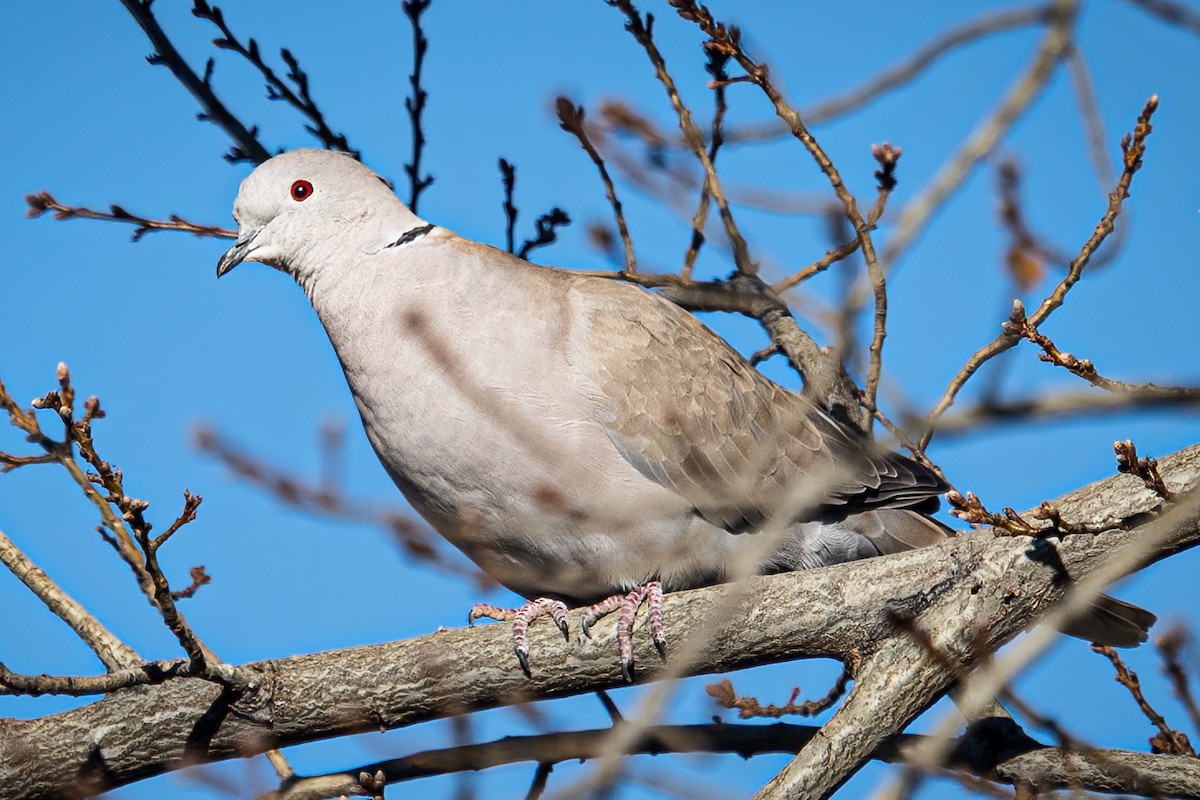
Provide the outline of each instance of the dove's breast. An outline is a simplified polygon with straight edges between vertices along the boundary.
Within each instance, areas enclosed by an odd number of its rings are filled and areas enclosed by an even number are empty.
[[[370,441],[389,474],[417,511],[493,578],[525,595],[554,595],[580,600],[603,596],[672,568],[707,575],[721,569],[723,547],[705,546],[697,564],[679,552],[684,538],[700,545],[693,531],[698,522],[684,498],[646,479],[623,458],[594,418],[586,388],[568,362],[572,314],[559,273],[528,268],[509,271],[449,267],[442,258],[384,266],[355,293],[338,284],[313,301],[338,355]]]

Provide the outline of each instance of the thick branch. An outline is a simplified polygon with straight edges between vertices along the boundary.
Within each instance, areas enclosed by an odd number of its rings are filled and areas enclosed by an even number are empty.
[[[444,631],[401,642],[266,661],[243,668],[252,679],[238,691],[189,677],[119,692],[83,708],[34,720],[0,720],[0,784],[11,795],[34,799],[93,793],[194,763],[249,756],[272,748],[375,729],[400,727],[479,709],[618,686],[624,681],[612,650],[613,622],[599,623],[593,639],[563,644],[557,628],[542,624],[530,630],[534,678],[527,680],[513,664],[510,630],[504,625]],[[688,621],[711,618],[730,587],[715,587],[669,595],[665,615],[668,640],[683,653],[692,635],[706,635],[704,657],[691,672],[720,672],[790,659],[831,656],[854,661],[900,635],[891,622],[899,614],[938,634],[937,645],[954,659],[1000,647],[1063,596],[1073,582],[1083,580],[1106,562],[1113,549],[1149,523],[1134,522],[1129,529],[1092,536],[1068,536],[1060,543],[978,533],[957,537],[935,547],[806,572],[751,579],[736,612],[714,620],[715,631],[695,632]],[[1160,500],[1135,477],[1119,474],[1054,502],[1067,518],[1120,523],[1155,509]],[[1200,445],[1159,460],[1166,482],[1179,494],[1200,481]],[[1200,520],[1191,515],[1147,558],[1124,566],[1129,571],[1200,543]],[[647,635],[635,634],[635,680],[651,680],[658,658]],[[889,726],[912,711],[881,708],[876,722]]]
[[[1178,797],[1200,796],[1200,760],[1119,750],[1075,751],[1039,746],[1027,739],[995,737],[990,731],[974,730],[957,741],[955,758],[948,766],[982,778],[1004,784],[1027,783],[1047,791],[1060,788]],[[601,755],[612,730],[608,728],[507,737],[491,742],[425,751],[324,775],[298,778],[280,789],[260,796],[257,800],[323,800],[361,792],[360,775],[383,775],[385,784],[525,762],[552,764],[591,759]],[[730,753],[746,758],[761,754],[798,752],[822,730],[818,726],[781,723],[766,725],[718,724],[656,726],[648,729],[629,753],[653,755],[672,753]],[[905,751],[922,742],[923,736],[910,734],[898,736],[875,751],[871,758],[891,763],[903,763]]]

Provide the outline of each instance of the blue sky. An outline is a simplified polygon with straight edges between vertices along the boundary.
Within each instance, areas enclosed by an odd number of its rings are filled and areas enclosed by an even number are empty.
[[[192,623],[223,659],[240,662],[413,636],[460,623],[473,601],[512,599],[406,560],[377,530],[300,516],[239,481],[189,443],[198,422],[215,426],[262,459],[316,477],[320,425],[331,418],[346,423],[345,487],[356,497],[401,502],[362,435],[336,360],[303,295],[281,275],[252,264],[217,284],[213,268],[223,243],[164,232],[130,245],[128,228],[111,224],[24,219],[23,194],[46,188],[62,201],[229,225],[232,200],[249,167],[220,160],[229,143],[219,128],[195,121],[196,103],[165,70],[145,64],[149,44],[116,2],[22,5],[0,32],[0,76],[11,120],[0,132],[6,157],[0,215],[7,252],[0,301],[0,376],[19,400],[51,388],[57,361],[67,361],[81,394],[99,394],[110,416],[95,429],[102,453],[125,470],[129,491],[148,500],[160,527],[176,514],[184,486],[206,497],[199,520],[163,550],[167,566],[182,585],[188,566],[204,563],[215,581],[183,606]],[[577,220],[538,261],[594,270],[609,264],[585,242],[586,223],[611,219],[594,167],[551,117],[552,97],[563,92],[588,106],[619,96],[673,129],[667,100],[617,11],[600,2],[448,3],[438,0],[428,15],[426,163],[437,179],[421,200],[421,216],[472,238],[503,244],[498,156],[517,164],[518,239],[531,234],[533,217],[558,204]],[[1120,2],[1097,2],[1085,8],[1078,44],[1094,75],[1111,157],[1150,93],[1163,99],[1128,209],[1133,224],[1120,259],[1082,281],[1044,330],[1064,349],[1094,360],[1103,374],[1131,381],[1200,382],[1195,356],[1199,185],[1194,146],[1200,114],[1193,78],[1200,70],[1200,43]],[[997,220],[994,167],[976,171],[907,257],[892,282],[883,397],[929,406],[971,352],[994,335],[1013,295],[1000,264],[1005,236]],[[235,32],[255,36],[270,56],[286,45],[300,58],[332,127],[346,132],[369,165],[401,185],[411,137],[404,110],[411,37],[397,3],[328,4],[309,2],[241,4],[224,9]],[[949,55],[915,82],[861,112],[814,130],[865,206],[873,195],[869,146],[886,139],[904,147],[893,210],[912,197],[1028,64],[1043,32],[1032,28],[1009,32]],[[801,108],[855,85],[949,26],[1001,4],[913,2],[903,12],[875,2],[813,10],[796,3],[714,4],[717,16],[739,22],[789,97]],[[1199,439],[1196,415],[1177,411],[1000,428],[978,437],[940,441],[931,452],[959,486],[977,491],[989,505],[1023,508],[1112,473],[1111,441],[1132,437],[1146,455],[1168,453]],[[0,528],[121,637],[147,657],[174,657],[177,646],[93,528],[95,514],[62,473],[32,467],[0,477]],[[1023,166],[1025,209],[1034,227],[1069,252],[1079,248],[1104,208],[1104,192],[1091,172],[1070,83],[1061,72],[1000,150]],[[1152,731],[1111,680],[1109,665],[1078,642],[1066,640],[1020,684],[1027,698],[1097,744],[1141,748]],[[0,659],[17,671],[88,675],[99,668],[88,651],[12,577],[0,575]],[[717,162],[727,182],[828,197],[828,185],[796,142],[730,148]],[[294,111],[263,99],[257,74],[230,54],[217,52],[215,83],[222,98],[275,149],[312,145]],[[820,219],[737,208],[750,245],[785,270],[811,262],[829,246]],[[452,742],[449,726],[437,724],[295,749],[300,771],[331,769]],[[619,183],[640,259],[646,268],[675,269],[690,232],[662,203]],[[1127,582],[1117,593],[1156,611],[1165,623],[1195,614],[1197,555],[1186,553]],[[700,120],[710,113],[696,32],[662,6],[656,30],[668,63]],[[733,677],[739,690],[780,702],[793,684],[822,695],[837,668],[817,662],[779,666]],[[749,794],[784,763],[774,758],[675,761],[731,797]],[[195,67],[202,67],[213,31],[181,2],[158,1],[158,18]],[[1018,393],[1082,387],[1023,347],[1009,357],[1006,386]],[[203,786],[169,775],[113,793],[121,798],[217,796]],[[551,719],[563,728],[604,725],[599,704],[583,698],[546,705]],[[1157,704],[1182,725],[1151,650],[1130,655]],[[733,86],[729,91],[731,121],[765,121],[771,108],[752,86]],[[521,796],[533,771],[518,766],[481,778],[483,796]],[[674,720],[703,722],[715,711],[695,679],[680,689]],[[708,319],[747,354],[766,341],[748,320]],[[5,698],[0,714],[29,717],[72,706],[75,700]],[[529,729],[512,713],[481,714],[474,736],[488,738]],[[846,789],[848,796],[865,796],[888,772],[871,766]],[[442,779],[395,792],[449,797],[454,785]],[[702,274],[721,275],[730,268],[717,248],[701,258]],[[834,273],[812,283],[818,298],[835,297]],[[21,451],[20,437],[0,431],[0,449]],[[631,708],[640,690],[617,691],[617,703]],[[796,380],[773,362],[771,375],[793,386]],[[216,771],[238,781],[244,768],[232,764]]]

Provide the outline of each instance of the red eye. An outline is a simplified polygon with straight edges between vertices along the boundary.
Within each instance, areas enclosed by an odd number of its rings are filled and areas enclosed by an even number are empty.
[[[297,180],[292,184],[290,192],[292,197],[295,201],[300,202],[310,197],[313,191],[313,186],[308,180]]]

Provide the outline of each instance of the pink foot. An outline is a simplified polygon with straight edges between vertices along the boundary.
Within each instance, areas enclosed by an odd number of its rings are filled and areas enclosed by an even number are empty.
[[[516,655],[522,669],[527,677],[531,677],[528,656],[529,649],[527,632],[530,624],[539,617],[550,615],[569,642],[569,631],[566,606],[563,602],[547,598],[540,598],[526,602],[520,609],[502,608],[487,604],[475,604],[468,615],[468,626],[473,626],[476,619],[488,618],[500,621],[513,621],[512,636]]]
[[[663,591],[660,581],[650,581],[624,594],[616,594],[587,607],[582,622],[583,633],[590,638],[590,628],[597,620],[617,610],[617,641],[622,673],[627,682],[632,682],[632,629],[638,610],[644,602],[647,606],[648,622],[651,637],[656,648],[664,659],[666,642],[663,623]]]

